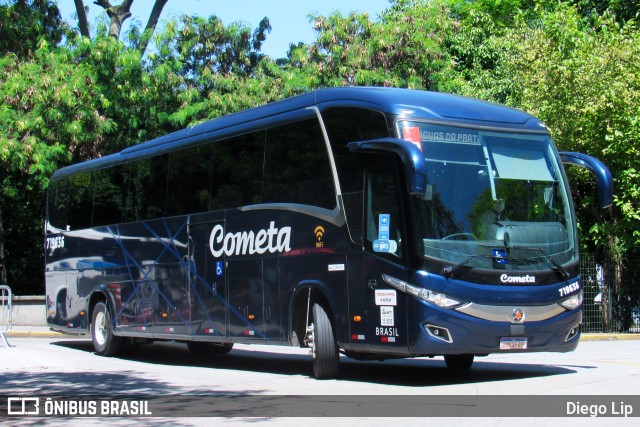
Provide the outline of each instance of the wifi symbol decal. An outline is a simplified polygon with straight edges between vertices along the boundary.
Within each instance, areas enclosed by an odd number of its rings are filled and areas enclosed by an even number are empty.
[[[321,226],[317,226],[314,231],[314,233],[318,241],[316,244],[316,247],[319,248],[323,247],[323,242],[321,241],[325,232],[325,229]]]

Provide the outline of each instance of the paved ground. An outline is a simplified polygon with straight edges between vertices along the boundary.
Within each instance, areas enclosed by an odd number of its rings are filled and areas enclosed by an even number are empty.
[[[378,407],[389,408],[393,399],[408,398],[407,405],[410,410],[420,409],[424,402],[418,399],[472,396],[483,397],[500,396],[495,417],[467,418],[407,418],[405,414],[394,413],[392,418],[365,417],[348,418],[286,417],[234,416],[214,418],[183,417],[178,409],[174,418],[132,418],[86,419],[34,418],[12,419],[10,424],[27,426],[54,425],[86,425],[106,422],[112,425],[192,425],[272,423],[287,426],[325,426],[328,420],[332,426],[407,425],[437,424],[441,426],[458,426],[473,423],[474,427],[487,426],[616,426],[638,425],[640,368],[640,343],[630,341],[640,339],[640,334],[586,334],[576,352],[563,354],[547,353],[498,354],[476,359],[473,370],[462,373],[453,373],[445,368],[442,358],[362,362],[343,358],[337,380],[318,381],[311,378],[308,350],[288,347],[250,346],[239,345],[226,357],[218,359],[190,354],[183,344],[161,343],[141,347],[135,354],[120,358],[106,358],[95,355],[89,338],[81,339],[49,331],[47,327],[15,327],[7,336],[14,348],[5,349],[0,346],[0,395],[27,396],[125,393],[158,396],[195,396],[195,400],[212,393],[222,392],[236,396],[256,396],[276,399],[292,395],[299,396],[290,404],[299,406],[302,397],[327,396],[359,410],[371,403],[361,399],[371,395],[384,400]],[[610,404],[632,398],[636,418],[551,417],[542,409],[538,417],[499,417],[500,409],[531,397],[537,399],[543,398],[572,399],[584,403],[593,398],[597,404]],[[463,412],[466,405],[458,405]]]

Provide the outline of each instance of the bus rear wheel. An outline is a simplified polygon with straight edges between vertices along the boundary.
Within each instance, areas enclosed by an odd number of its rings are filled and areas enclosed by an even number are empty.
[[[314,304],[312,310],[312,317],[313,323],[309,326],[307,334],[307,341],[310,347],[313,360],[313,371],[315,379],[329,379],[337,377],[339,358],[339,352],[335,339],[331,322],[327,313],[323,306],[318,304]]]
[[[466,370],[470,369],[473,363],[474,359],[474,354],[455,354],[453,355],[445,355],[444,357],[446,365],[449,369],[460,370]]]
[[[123,350],[125,342],[124,338],[113,335],[111,316],[105,302],[98,302],[94,308],[92,315],[92,338],[93,346],[97,354],[104,356],[116,356]]]

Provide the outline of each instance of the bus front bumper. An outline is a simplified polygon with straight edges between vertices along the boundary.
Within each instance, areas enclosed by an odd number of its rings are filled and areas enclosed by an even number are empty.
[[[575,350],[579,342],[582,317],[580,308],[573,310],[562,309],[546,318],[541,313],[544,309],[533,307],[524,307],[498,306],[491,310],[475,307],[471,309],[443,309],[426,304],[418,304],[422,309],[422,316],[411,317],[424,319],[415,326],[413,337],[410,341],[409,352],[416,355],[472,354],[482,355],[494,353],[519,352],[567,352]]]

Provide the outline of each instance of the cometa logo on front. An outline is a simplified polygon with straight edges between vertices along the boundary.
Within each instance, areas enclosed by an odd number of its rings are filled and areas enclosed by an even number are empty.
[[[535,276],[525,275],[527,276],[510,276],[506,274],[502,274],[500,277],[501,282],[504,283],[515,283],[520,284],[533,283],[537,282]]]

